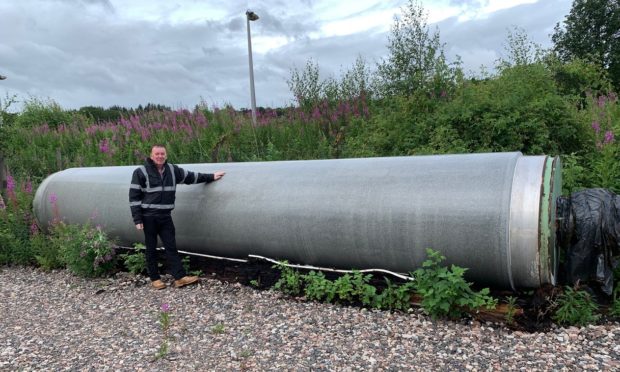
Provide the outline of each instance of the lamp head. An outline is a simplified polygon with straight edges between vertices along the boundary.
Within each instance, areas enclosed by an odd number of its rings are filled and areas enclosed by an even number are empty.
[[[255,21],[259,19],[259,16],[257,14],[250,10],[247,10],[246,13],[247,18],[251,21]]]

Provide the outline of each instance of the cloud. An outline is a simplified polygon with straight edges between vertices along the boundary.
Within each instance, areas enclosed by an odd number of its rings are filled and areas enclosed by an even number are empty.
[[[371,68],[387,54],[386,44],[394,13],[405,3],[395,0],[386,1],[364,0],[334,2],[326,0],[274,0],[239,2],[224,0],[133,1],[107,0],[23,0],[0,2],[0,14],[4,15],[0,27],[0,74],[9,77],[0,83],[0,92],[17,93],[22,99],[32,95],[52,98],[68,109],[87,105],[112,106],[135,106],[151,102],[173,106],[191,107],[203,99],[212,104],[230,103],[237,107],[250,107],[249,74],[245,12],[248,7],[261,17],[251,24],[257,101],[261,106],[276,106],[292,103],[292,96],[286,84],[292,68],[303,68],[309,58],[319,63],[323,77],[336,76],[351,66],[360,54]],[[522,27],[535,41],[547,46],[554,26],[570,10],[570,0],[539,0],[538,2],[495,11],[484,17],[459,18],[458,14],[437,23],[449,58],[461,55],[467,68],[474,70],[481,64],[491,65],[500,54],[508,30],[514,25]],[[490,0],[455,1],[445,0],[442,6],[459,6],[466,11],[489,8]]]
[[[436,24],[439,28],[442,41],[446,43],[446,53],[451,59],[455,59],[457,54],[463,58],[465,70],[477,71],[481,65],[492,68],[495,61],[506,54],[505,50],[508,33],[513,31],[515,27],[522,29],[528,35],[529,39],[545,48],[551,47],[550,35],[555,24],[563,19],[570,9],[570,2],[562,0],[547,0],[532,4],[525,4],[497,11],[482,19],[473,19],[460,22],[458,17],[452,17]]]

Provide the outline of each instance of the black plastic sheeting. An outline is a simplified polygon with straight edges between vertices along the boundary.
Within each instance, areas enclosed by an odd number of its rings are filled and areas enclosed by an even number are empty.
[[[602,291],[608,295],[613,293],[613,271],[617,263],[616,258],[620,251],[620,196],[606,189],[597,188],[595,189],[587,189],[573,193],[568,197],[560,197],[557,202],[558,224],[558,241],[565,252],[566,282],[573,285],[579,282],[584,284],[594,282],[598,283]]]

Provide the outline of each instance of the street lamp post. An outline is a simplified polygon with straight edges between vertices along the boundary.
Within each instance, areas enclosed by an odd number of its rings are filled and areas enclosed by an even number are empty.
[[[256,103],[254,81],[253,64],[252,55],[251,36],[250,25],[250,21],[255,21],[259,19],[258,15],[250,10],[246,10],[247,30],[248,45],[249,61],[250,82],[251,98],[252,122],[255,127],[256,125]]]

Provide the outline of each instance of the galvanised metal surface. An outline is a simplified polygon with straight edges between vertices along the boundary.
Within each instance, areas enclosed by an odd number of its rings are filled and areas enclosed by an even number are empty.
[[[541,242],[541,231],[555,224],[555,211],[547,199],[548,216],[541,220],[542,198],[553,199],[554,192],[543,194],[543,183],[553,180],[542,176],[549,163],[558,174],[559,164],[553,165],[553,159],[545,156],[525,157],[519,153],[480,154],[325,160],[179,165],[185,169],[205,173],[223,170],[228,172],[223,179],[207,185],[180,185],[177,189],[176,208],[173,213],[179,250],[242,259],[253,254],[307,264],[348,269],[380,268],[400,272],[413,271],[426,259],[426,247],[438,250],[448,258],[446,262],[468,268],[467,279],[497,287],[534,287],[554,281],[555,265],[548,257],[554,249],[549,241]],[[128,203],[128,190],[134,166],[124,167],[73,168],[53,174],[42,183],[35,196],[34,207],[38,221],[45,226],[57,216],[70,223],[84,223],[90,220],[102,226],[124,246],[143,241],[142,232],[136,230],[131,218]]]
[[[555,246],[555,201],[561,192],[561,171],[559,158],[554,159],[546,156],[522,156],[518,160],[515,170],[512,188],[510,222],[509,247],[510,253],[509,270],[512,287],[517,283],[519,287],[534,287],[544,283],[555,284],[558,263],[557,250]]]

